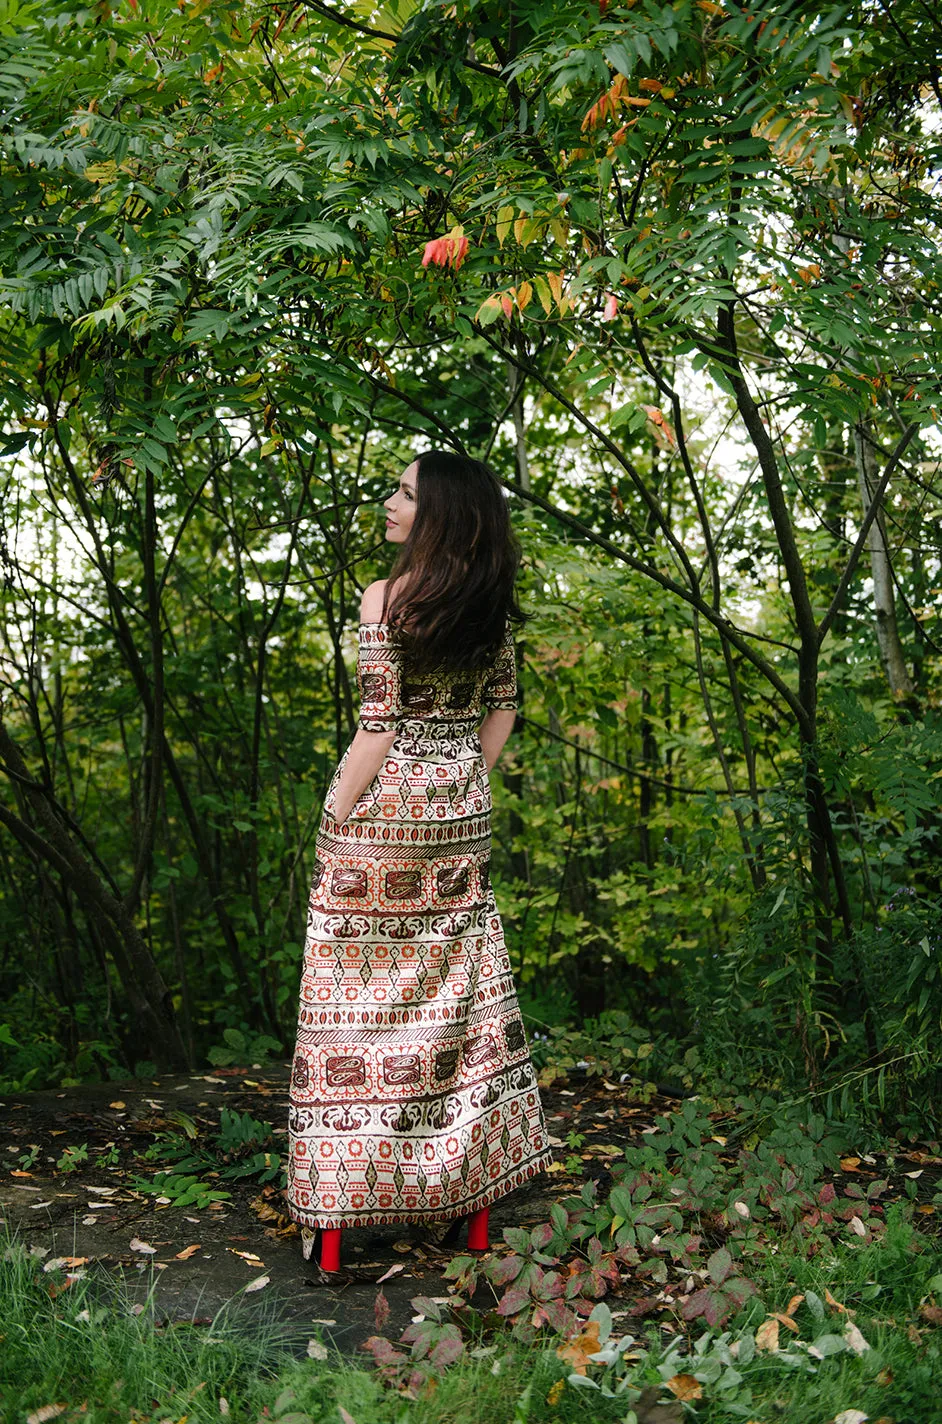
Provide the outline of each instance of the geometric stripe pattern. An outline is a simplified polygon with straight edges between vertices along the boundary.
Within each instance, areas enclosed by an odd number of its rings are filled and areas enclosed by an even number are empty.
[[[410,677],[388,624],[360,624],[358,666],[361,728],[397,733],[384,763],[342,827],[332,818],[333,796],[348,754],[341,759],[325,798],[312,877],[290,1094],[287,1208],[291,1217],[306,1228],[442,1220],[485,1207],[547,1166],[553,1160],[490,877],[491,793],[477,729],[482,708],[517,707],[516,669],[510,628],[493,667],[470,673],[441,671]]]

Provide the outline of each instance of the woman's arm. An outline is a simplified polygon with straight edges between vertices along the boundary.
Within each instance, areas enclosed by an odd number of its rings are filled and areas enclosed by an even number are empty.
[[[333,815],[336,822],[341,825],[346,821],[353,806],[375,777],[387,755],[396,735],[395,731],[385,732],[369,732],[358,728],[355,734],[334,797]]]
[[[480,740],[487,768],[489,772],[496,763],[512,731],[517,713],[507,709],[496,709],[488,712],[480,726]]]

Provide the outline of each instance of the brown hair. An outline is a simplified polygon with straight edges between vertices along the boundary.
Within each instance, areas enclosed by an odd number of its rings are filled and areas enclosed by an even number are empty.
[[[385,589],[383,619],[393,625],[415,664],[422,666],[442,665],[456,669],[478,668],[492,661],[503,640],[508,618],[518,625],[526,620],[516,600],[514,585],[520,561],[520,548],[510,523],[506,500],[496,475],[485,463],[451,452],[430,451],[417,456],[416,510],[411,532],[401,547]]]

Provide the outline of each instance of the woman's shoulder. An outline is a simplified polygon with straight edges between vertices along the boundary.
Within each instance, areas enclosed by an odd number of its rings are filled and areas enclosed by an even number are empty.
[[[364,589],[361,599],[360,617],[362,622],[381,622],[383,615],[384,601],[386,597],[386,591],[388,585],[390,602],[397,589],[408,580],[408,573],[392,583],[387,579],[381,579],[373,582]]]
[[[360,616],[361,622],[379,622],[382,618],[385,591],[388,580],[382,579],[372,583],[365,588],[361,597]]]

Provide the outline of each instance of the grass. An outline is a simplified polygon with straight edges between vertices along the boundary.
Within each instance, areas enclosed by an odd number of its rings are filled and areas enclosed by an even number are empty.
[[[584,1365],[586,1378],[576,1383],[551,1338],[528,1347],[500,1336],[435,1377],[421,1400],[407,1400],[372,1370],[332,1354],[325,1360],[305,1356],[309,1333],[280,1319],[277,1302],[229,1301],[208,1324],[179,1323],[159,1328],[149,1303],[136,1315],[119,1286],[103,1275],[80,1277],[67,1287],[65,1270],[49,1271],[10,1233],[0,1240],[0,1395],[4,1424],[60,1419],[66,1424],[197,1424],[202,1421],[301,1424],[588,1424],[700,1421],[704,1424],[828,1424],[848,1410],[892,1424],[942,1424],[942,1333],[919,1310],[942,1294],[942,1259],[936,1242],[918,1233],[901,1207],[889,1213],[886,1233],[858,1249],[840,1243],[810,1259],[783,1246],[755,1264],[759,1296],[722,1331],[690,1326],[689,1338],[674,1315],[658,1326],[627,1323],[639,1335],[625,1360]],[[795,1294],[806,1296],[791,1312],[798,1333],[783,1326],[778,1352],[754,1352],[755,1333],[772,1312],[784,1313]],[[850,1318],[869,1348],[809,1358],[806,1348],[826,1336],[833,1342]],[[673,1403],[669,1410],[644,1407],[653,1396]],[[694,1396],[685,1406],[673,1399],[678,1387]],[[649,1390],[633,1417],[632,1404],[643,1386]],[[616,1340],[627,1322],[616,1319],[611,1339]],[[621,1379],[626,1392],[607,1397]],[[598,1306],[604,1338],[606,1306]]]

